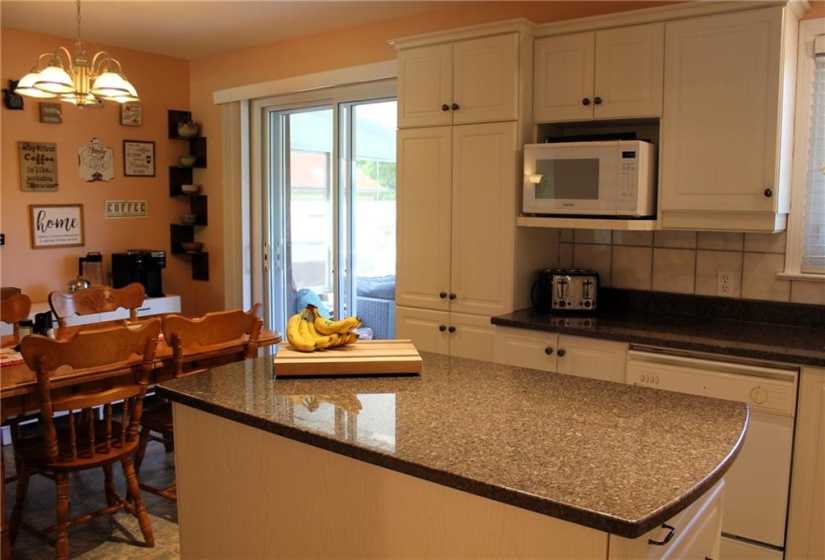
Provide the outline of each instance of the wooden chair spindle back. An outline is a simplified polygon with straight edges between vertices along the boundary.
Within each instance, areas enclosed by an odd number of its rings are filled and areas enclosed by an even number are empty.
[[[19,293],[5,296],[0,301],[0,321],[12,325],[13,329],[14,338],[15,342],[20,340],[19,322],[28,319],[31,311],[31,299],[25,294]]]
[[[186,372],[187,350],[202,355],[205,351],[219,353],[224,349],[236,348],[239,344],[243,344],[243,358],[248,359],[256,356],[263,321],[256,315],[261,304],[255,303],[248,312],[241,309],[207,313],[201,317],[192,319],[181,315],[168,315],[163,318],[162,330],[167,343],[172,349],[176,376]]]
[[[55,340],[39,335],[27,336],[21,343],[21,352],[26,363],[37,373],[37,393],[41,404],[40,421],[49,462],[71,464],[85,460],[94,460],[96,455],[112,453],[116,449],[123,449],[126,443],[137,441],[142,408],[153,364],[161,323],[159,319],[152,319],[133,329],[125,326],[81,332],[66,340]],[[68,395],[52,394],[52,381],[56,376],[91,371],[101,372],[130,370],[135,374],[128,382]],[[66,422],[68,434],[67,440],[58,440],[57,421]],[[103,416],[102,422],[96,420],[96,407],[101,408]],[[119,418],[115,414],[114,402],[121,410]],[[60,411],[68,414],[55,417]]]
[[[145,299],[145,289],[142,284],[135,282],[120,288],[114,288],[102,285],[96,285],[71,293],[55,291],[49,294],[49,301],[50,307],[58,322],[59,327],[67,327],[67,318],[76,315],[84,315],[114,311],[120,308],[128,309],[130,314],[130,320],[135,322],[138,318],[137,311]]]

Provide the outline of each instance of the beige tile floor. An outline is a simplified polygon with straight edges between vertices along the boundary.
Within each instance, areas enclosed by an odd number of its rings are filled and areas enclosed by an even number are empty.
[[[151,517],[155,546],[149,549],[142,545],[142,536],[135,519],[123,510],[112,516],[104,516],[70,528],[69,536],[70,558],[87,559],[122,559],[161,560],[180,559],[176,504],[144,491],[142,497]],[[73,516],[105,506],[102,471],[97,469],[73,475],[70,481],[70,499]],[[34,476],[31,480],[23,514],[31,523],[42,527],[54,523],[55,488],[53,481],[41,476]],[[158,443],[149,443],[140,475],[142,481],[159,486],[171,483],[174,478],[174,464],[173,453],[165,453],[163,446]],[[11,550],[12,560],[53,558],[55,549],[22,529]],[[8,520],[16,489],[16,482],[6,483],[6,502],[4,512]],[[7,475],[15,474],[12,447],[8,445],[3,447]],[[117,489],[124,496],[126,486],[118,464],[114,470]]]

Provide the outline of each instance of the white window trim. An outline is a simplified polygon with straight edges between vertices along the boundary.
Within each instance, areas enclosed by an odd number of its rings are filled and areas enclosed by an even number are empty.
[[[812,77],[814,69],[814,39],[825,27],[825,17],[800,21],[797,71],[794,152],[792,168],[792,179],[791,200],[786,239],[785,268],[777,277],[784,279],[825,282],[825,275],[805,273],[801,272],[802,252],[802,242],[804,234],[804,217],[803,212],[806,200],[806,185],[809,139],[808,131],[810,120],[810,100],[812,92]]]

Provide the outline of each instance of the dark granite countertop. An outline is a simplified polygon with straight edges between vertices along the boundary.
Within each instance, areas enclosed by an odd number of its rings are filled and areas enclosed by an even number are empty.
[[[825,308],[820,306],[730,300],[726,298],[691,297],[672,294],[641,293],[621,290],[604,290],[604,297],[600,291],[600,306],[604,298],[612,298],[599,311],[591,314],[550,314],[527,309],[492,318],[494,325],[568,334],[683,350],[706,352],[757,359],[823,367],[825,363]]]
[[[422,352],[423,370],[419,377],[276,378],[270,355],[159,384],[157,394],[177,402],[301,442],[487,498],[633,539],[662,523],[692,503],[722,477],[738,453],[747,425],[748,407],[744,404]]]

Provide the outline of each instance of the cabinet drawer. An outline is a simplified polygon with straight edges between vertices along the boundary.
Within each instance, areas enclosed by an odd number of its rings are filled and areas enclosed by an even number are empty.
[[[496,327],[494,361],[498,363],[547,371],[555,372],[557,367],[557,355],[558,335],[554,333],[533,331],[503,327]]]

